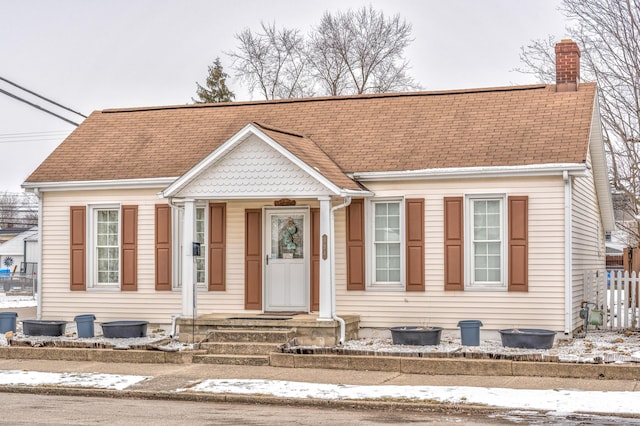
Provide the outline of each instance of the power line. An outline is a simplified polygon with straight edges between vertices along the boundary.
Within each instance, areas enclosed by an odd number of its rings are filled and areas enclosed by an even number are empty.
[[[11,138],[13,139],[18,138],[37,138],[41,136],[53,136],[51,137],[60,136],[66,136],[69,132],[65,130],[59,130],[57,131],[30,132],[12,133],[0,133],[0,139],[4,139]]]
[[[72,121],[60,115],[46,109],[36,104],[26,100],[18,96],[4,90],[5,89],[0,89],[0,93],[4,93],[8,96],[25,103],[33,107],[56,117],[77,127],[79,124]]]
[[[58,142],[66,137],[70,133],[66,132],[60,132],[58,133],[42,134],[42,136],[36,136],[38,135],[30,136],[21,136],[13,137],[10,135],[6,135],[0,134],[0,144],[24,143],[39,142],[52,142],[50,141]]]
[[[17,84],[7,79],[0,76],[0,80],[2,80],[26,92],[46,101],[63,109],[69,111],[82,117],[86,118],[88,117],[74,110],[64,106],[56,102],[36,93]]]

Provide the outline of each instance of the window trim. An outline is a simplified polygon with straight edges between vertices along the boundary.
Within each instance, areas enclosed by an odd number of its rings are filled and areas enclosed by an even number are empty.
[[[465,273],[464,288],[465,291],[508,291],[508,248],[508,206],[506,193],[480,193],[476,194],[466,194],[464,200],[464,257],[469,260],[465,264],[464,275]],[[475,275],[475,257],[473,247],[474,240],[473,237],[473,201],[481,200],[500,201],[500,223],[501,227],[500,232],[501,243],[500,252],[500,266],[501,282],[477,283],[474,281]]]
[[[177,292],[182,292],[182,249],[183,243],[182,234],[184,215],[184,208],[176,209],[177,214],[172,214],[172,261],[174,266],[172,269],[172,283],[171,290]],[[204,241],[201,245],[201,252],[204,259],[204,269],[205,281],[196,285],[197,291],[202,292],[208,291],[208,284],[209,262],[208,257],[209,211],[209,202],[196,202],[194,211],[200,208],[204,209]],[[197,280],[197,271],[194,267],[194,280]],[[194,221],[194,236],[193,240],[195,241],[196,226]]]
[[[404,195],[396,197],[379,197],[367,200],[365,208],[365,243],[367,255],[366,256],[366,290],[387,291],[406,291],[406,208]],[[378,203],[388,203],[390,202],[397,202],[399,206],[400,233],[398,242],[400,246],[400,280],[397,282],[376,282],[376,262],[375,239],[375,205]]]
[[[87,282],[86,291],[120,291],[122,283],[122,205],[119,203],[99,203],[97,204],[87,204],[87,266],[86,270],[87,278]],[[97,225],[97,212],[106,210],[118,210],[118,284],[98,284],[97,251],[96,241]]]

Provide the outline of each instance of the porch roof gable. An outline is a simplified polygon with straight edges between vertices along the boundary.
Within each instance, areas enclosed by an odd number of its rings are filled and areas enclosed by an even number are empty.
[[[312,140],[301,135],[269,127],[254,122],[248,124],[215,150],[199,163],[176,180],[160,194],[164,197],[232,198],[251,198],[325,196],[367,195],[367,191],[343,173],[340,169]]]

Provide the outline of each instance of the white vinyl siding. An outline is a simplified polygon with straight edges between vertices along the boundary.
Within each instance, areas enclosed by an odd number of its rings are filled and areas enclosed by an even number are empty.
[[[425,292],[379,291],[369,288],[366,293],[346,290],[345,237],[344,209],[335,212],[337,307],[338,314],[360,314],[361,327],[385,330],[390,326],[417,325],[428,322],[432,325],[455,330],[459,320],[473,319],[482,320],[484,330],[495,330],[503,328],[544,328],[562,332],[564,325],[564,194],[562,175],[546,177],[496,178],[386,182],[365,182],[366,186],[379,197],[425,198]],[[500,194],[528,196],[529,288],[528,292],[511,292],[500,290],[452,292],[444,291],[444,205],[443,198],[471,194]]]
[[[579,311],[583,300],[599,304],[604,303],[605,295],[584,295],[584,273],[590,271],[599,270],[603,273],[606,266],[603,228],[597,202],[596,192],[592,169],[588,166],[586,176],[572,179],[572,237],[573,241],[571,249],[572,253],[572,325],[574,330],[583,325],[583,320],[579,318]],[[591,158],[590,153],[587,158],[587,166],[591,165]]]
[[[128,319],[146,320],[153,324],[170,324],[172,315],[181,312],[181,291],[155,291],[155,205],[166,201],[158,199],[157,194],[162,188],[144,190],[48,192],[43,193],[42,242],[42,319],[60,319],[72,321],[75,315],[93,313],[100,322]],[[134,292],[121,292],[69,291],[69,240],[69,208],[76,205],[89,204],[112,204],[116,201],[123,205],[138,205],[138,289]],[[216,313],[238,313],[244,311],[244,209],[249,208],[254,209],[273,205],[273,199],[251,201],[231,201],[227,203],[226,291],[222,292],[199,292],[197,298],[197,314]],[[312,208],[319,206],[317,200],[297,199],[298,205],[307,205]],[[177,268],[175,261],[171,267]],[[177,215],[175,208],[172,215]]]
[[[43,211],[42,220],[42,255],[41,274],[42,318],[72,321],[75,315],[93,313],[99,322],[134,319],[145,320],[157,324],[168,324],[171,320],[171,315],[181,312],[181,296],[179,292],[164,291],[160,292],[155,290],[155,205],[165,201],[158,199],[157,194],[163,188],[155,188],[145,190],[46,192],[42,194]],[[69,252],[70,248],[69,207],[83,205],[101,207],[109,205],[138,205],[138,254],[137,271],[138,286],[137,291],[128,292],[114,291],[70,291],[69,276],[70,267]],[[87,252],[90,252],[92,245],[87,240]],[[87,220],[88,233],[91,220]]]

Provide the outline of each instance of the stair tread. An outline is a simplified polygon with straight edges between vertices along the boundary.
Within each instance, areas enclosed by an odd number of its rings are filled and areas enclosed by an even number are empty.
[[[208,354],[204,355],[194,355],[193,362],[198,363],[203,363],[237,365],[269,365],[270,361],[270,357],[267,355],[241,355],[219,354]]]

